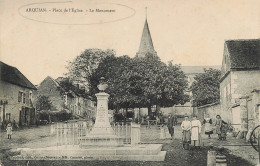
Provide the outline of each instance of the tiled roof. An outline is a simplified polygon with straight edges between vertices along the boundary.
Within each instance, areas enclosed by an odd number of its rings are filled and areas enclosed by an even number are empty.
[[[231,69],[260,69],[260,39],[252,39],[250,40],[231,40],[225,41],[227,48],[228,52],[230,56]]]
[[[22,73],[16,68],[8,65],[0,61],[0,80],[5,81],[9,83],[13,84],[27,88],[32,89],[37,89]]]
[[[55,86],[59,88],[61,90],[65,92],[65,89],[64,91],[63,87],[60,86],[60,85],[56,80],[49,76],[48,76],[37,86],[39,87],[45,82],[50,80],[51,81],[53,82]]]

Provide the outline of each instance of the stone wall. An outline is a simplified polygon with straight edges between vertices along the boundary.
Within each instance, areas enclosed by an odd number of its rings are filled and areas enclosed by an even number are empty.
[[[188,105],[175,105],[177,106],[169,107],[161,107],[160,110],[163,114],[163,115],[168,116],[170,114],[176,115],[180,115],[181,116],[186,114],[190,116],[193,114],[193,111],[195,108]],[[141,116],[148,115],[148,109],[146,108],[141,108],[140,110],[140,114]],[[140,109],[135,109],[135,113],[136,112]]]
[[[194,112],[194,107],[193,107],[189,105],[176,105],[178,106],[174,106],[173,109],[175,115],[185,116],[183,115],[187,114],[189,116],[191,116]]]
[[[220,103],[212,103],[214,104],[210,104],[198,107],[198,111],[197,115],[199,120],[202,121],[203,121],[204,117],[205,114],[209,114],[210,118],[213,120],[213,124],[214,123],[216,119],[216,115],[220,115],[225,122],[231,123],[231,118],[229,117],[229,113],[227,111],[223,111],[221,108],[221,107]]]

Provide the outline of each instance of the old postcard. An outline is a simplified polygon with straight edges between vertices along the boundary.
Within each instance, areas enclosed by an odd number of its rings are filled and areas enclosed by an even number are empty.
[[[259,125],[260,99],[260,0],[163,0],[159,1],[153,0],[0,0],[0,153],[0,166],[25,165],[166,165],[193,166],[204,165],[211,166],[218,165],[259,165],[259,151],[260,129]]]

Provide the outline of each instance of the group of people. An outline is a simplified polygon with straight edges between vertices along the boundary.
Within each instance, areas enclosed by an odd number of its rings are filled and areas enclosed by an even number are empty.
[[[216,116],[215,127],[215,133],[218,134],[218,140],[226,140],[227,132],[228,128],[228,124],[224,121],[222,120],[220,115],[218,115]],[[204,119],[203,124],[205,124],[205,134],[208,135],[209,140],[211,138],[211,134],[213,134],[212,119],[208,116],[210,115],[206,114]]]
[[[193,115],[191,122],[188,115],[185,115],[184,120],[181,124],[182,134],[183,149],[188,149],[190,145],[194,146],[195,149],[199,149],[201,144],[201,131],[202,125],[205,125],[204,126],[204,131],[207,136],[208,134],[208,138],[210,139],[212,134],[213,134],[213,122],[211,118],[210,118],[208,114],[206,114],[204,119],[203,124],[201,124],[202,123],[198,120],[196,115]],[[227,123],[222,120],[220,115],[216,115],[215,128],[215,133],[218,134],[218,139],[221,140],[226,140],[227,132]],[[168,124],[167,124],[169,132],[171,136],[171,139],[173,139],[174,133],[174,127],[176,124],[174,118],[170,115],[169,114],[168,120]]]
[[[187,116],[185,116],[184,120],[181,125],[182,131],[183,129],[183,139],[182,137],[183,144],[183,148],[186,149],[189,147],[189,143],[190,144],[196,148],[194,149],[200,148],[201,140],[201,135],[200,137],[201,130],[201,126],[202,126],[200,121],[198,120],[196,115],[195,114],[192,118],[192,121],[189,121],[189,117]]]

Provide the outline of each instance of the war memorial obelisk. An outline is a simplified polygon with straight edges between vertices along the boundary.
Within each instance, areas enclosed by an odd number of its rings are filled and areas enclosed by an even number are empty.
[[[94,126],[91,132],[85,136],[81,138],[80,139],[81,145],[109,145],[109,146],[113,145],[117,145],[119,139],[115,134],[110,124],[108,114],[108,100],[109,94],[105,93],[105,91],[108,86],[104,81],[104,78],[102,77],[98,86],[98,88],[100,92],[96,94],[95,94],[97,98],[97,107],[96,118]]]

